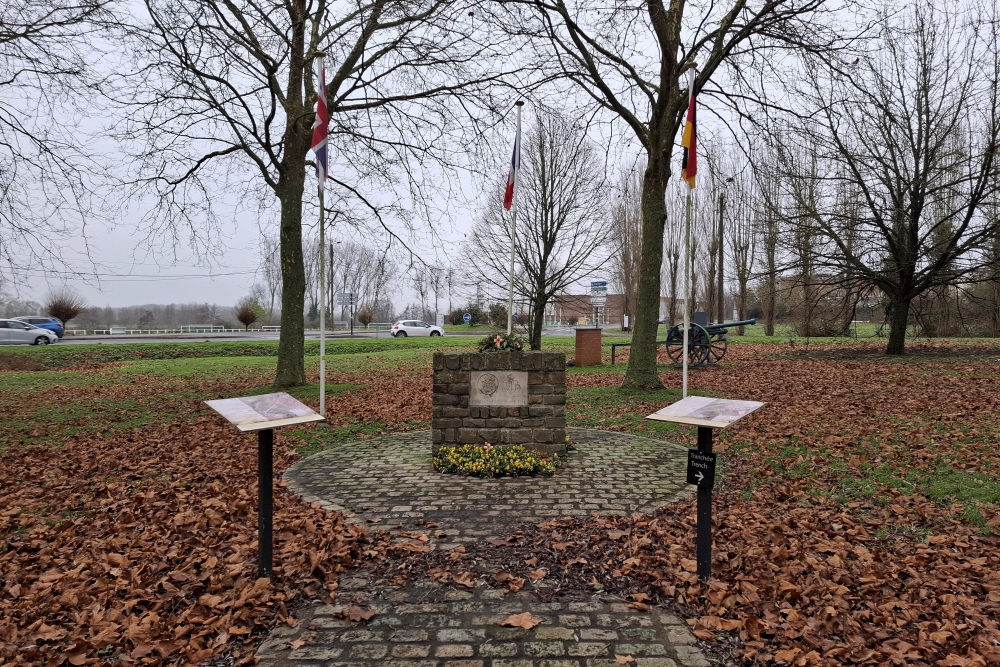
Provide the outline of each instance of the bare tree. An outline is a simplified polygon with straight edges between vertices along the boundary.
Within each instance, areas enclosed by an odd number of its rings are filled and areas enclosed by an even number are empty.
[[[91,99],[79,92],[92,82],[93,63],[101,54],[96,45],[99,21],[107,16],[110,0],[6,0],[0,7],[0,286],[7,279],[33,269],[66,271],[61,249],[65,241],[80,236],[77,221],[90,215],[92,186],[88,175],[96,170],[75,121],[85,115],[77,112]]]
[[[388,248],[382,249],[375,248],[368,244],[351,241],[330,244],[329,270],[330,284],[328,292],[332,295],[336,293],[355,293],[357,300],[357,310],[372,308],[377,314],[386,312],[386,302],[390,294],[390,288],[397,276],[396,263],[388,253]],[[341,312],[342,319],[347,319],[350,308],[345,306]]]
[[[144,0],[144,8],[120,26],[139,65],[129,69],[109,95],[132,106],[118,132],[134,155],[137,173],[132,194],[155,197],[158,207],[147,223],[170,237],[187,227],[200,244],[211,238],[205,223],[214,219],[213,203],[218,190],[238,191],[266,211],[278,210],[282,282],[281,331],[275,386],[304,384],[303,314],[306,286],[302,246],[303,207],[306,194],[308,157],[317,87],[313,64],[319,52],[326,52],[327,101],[330,116],[328,206],[359,222],[362,212],[388,229],[387,216],[401,211],[396,198],[384,204],[378,196],[406,179],[412,202],[438,186],[440,169],[451,169],[454,144],[480,136],[479,114],[492,112],[493,98],[501,84],[495,70],[507,48],[503,40],[489,33],[489,25],[472,24],[476,0],[359,0],[352,3],[207,0],[196,2]],[[404,225],[405,214],[394,219]]]
[[[439,297],[441,292],[445,286],[445,269],[437,266],[430,266],[428,269],[428,280],[429,288],[433,294],[434,300],[434,310],[435,324],[437,324],[437,319],[439,316]]]
[[[750,188],[750,176],[739,175],[730,178],[734,185],[729,189],[729,212],[725,232],[728,238],[734,277],[736,285],[735,298],[736,316],[738,320],[746,320],[749,291],[749,284],[753,276],[756,246],[756,235],[754,231],[754,203],[751,198],[753,194]],[[738,335],[744,335],[746,329],[742,325],[737,330]],[[720,312],[718,321],[725,321],[724,313]]]
[[[50,293],[44,305],[44,312],[49,315],[56,318],[64,325],[78,316],[87,309],[86,301],[78,294],[74,291],[68,288],[62,288]]]
[[[759,194],[754,233],[762,252],[764,265],[759,284],[759,291],[766,336],[774,336],[777,304],[778,279],[780,274],[779,263],[779,242],[781,230],[781,190],[776,162],[768,158],[758,159],[752,161],[754,168],[754,176]]]
[[[530,305],[529,341],[533,350],[540,349],[545,306],[557,294],[593,273],[599,267],[598,254],[609,232],[604,220],[606,199],[602,157],[587,137],[586,130],[562,115],[539,115],[523,141],[521,183],[516,203],[518,214],[516,244],[515,294]],[[510,272],[511,218],[502,208],[498,191],[495,197],[490,197],[485,211],[474,227],[465,251],[470,272],[500,293],[505,293]]]
[[[689,96],[680,76],[686,69],[699,64],[696,87],[706,101],[721,90],[706,87],[726,63],[739,63],[732,71],[731,90],[752,79],[745,92],[761,91],[754,74],[774,60],[766,57],[768,50],[805,49],[829,49],[840,40],[832,26],[842,23],[826,10],[827,0],[789,0],[751,5],[741,0],[718,3],[687,3],[682,0],[644,0],[632,3],[589,3],[560,0],[510,0],[498,4],[506,25],[517,33],[532,36],[537,60],[551,68],[551,75],[566,77],[603,109],[628,127],[647,155],[642,194],[643,225],[642,252],[635,333],[624,385],[633,387],[660,388],[655,347],[666,209],[664,202],[676,134],[681,126]]]
[[[429,289],[429,282],[422,266],[414,267],[410,282],[414,290],[417,294],[420,300],[420,319],[425,319],[427,316],[427,297]]]
[[[611,242],[610,260],[612,284],[614,289],[622,296],[623,315],[628,316],[630,329],[634,324],[637,302],[642,233],[642,213],[641,206],[642,174],[645,170],[644,165],[640,163],[635,165],[622,175],[616,188],[615,202],[611,214],[612,233],[608,236]]]
[[[980,272],[1000,229],[983,211],[998,196],[998,142],[1000,138],[1000,30],[995,9],[971,5],[967,9],[939,10],[923,0],[915,0],[905,12],[884,15],[878,45],[862,55],[860,63],[845,71],[825,60],[810,60],[805,85],[797,92],[805,113],[784,125],[795,127],[779,153],[796,215],[789,219],[795,239],[814,248],[806,258],[800,251],[795,272],[801,275],[821,272],[852,286],[862,283],[883,293],[889,322],[888,354],[903,354],[912,302],[929,291],[968,279]],[[863,209],[848,216],[841,204],[845,184],[857,190]]]
[[[268,314],[269,319],[274,316],[275,298],[282,293],[282,278],[280,256],[280,244],[278,238],[268,235],[261,237],[260,252],[261,258],[260,271],[264,288],[267,292]]]

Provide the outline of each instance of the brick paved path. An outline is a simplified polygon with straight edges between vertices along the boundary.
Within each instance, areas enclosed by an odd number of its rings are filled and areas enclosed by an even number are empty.
[[[432,470],[430,431],[422,431],[354,442],[325,450],[290,468],[286,475],[292,491],[331,510],[342,511],[360,521],[380,518],[380,529],[399,525],[402,530],[421,530],[416,522],[421,518],[437,524],[448,536],[433,546],[446,549],[491,537],[505,537],[513,526],[527,522],[535,523],[560,516],[585,516],[595,512],[605,514],[652,513],[685,491],[686,448],[678,445],[627,434],[570,428],[568,432],[578,449],[567,455],[561,468],[551,477],[482,479],[442,474]]]
[[[307,666],[372,667],[377,664],[395,667],[621,667],[615,656],[632,656],[626,667],[709,667],[690,632],[676,617],[661,610],[635,611],[615,597],[597,594],[588,599],[576,597],[543,602],[535,594],[552,585],[542,579],[516,594],[489,586],[485,573],[470,591],[427,581],[412,582],[404,588],[374,584],[359,576],[341,579],[337,605],[316,605],[297,612],[298,627],[279,627],[258,650],[261,667],[303,667]],[[685,448],[676,445],[625,434],[572,429],[569,433],[578,447],[552,478],[483,480],[438,474],[430,468],[430,433],[425,431],[339,445],[300,462],[286,473],[291,490],[360,521],[381,519],[378,529],[419,530],[418,519],[435,522],[448,536],[433,541],[436,548],[449,548],[493,536],[504,537],[518,524],[559,516],[650,512],[684,493]],[[529,631],[501,625],[509,615],[527,611],[543,622]],[[354,623],[337,615],[353,603],[377,612],[367,624]]]

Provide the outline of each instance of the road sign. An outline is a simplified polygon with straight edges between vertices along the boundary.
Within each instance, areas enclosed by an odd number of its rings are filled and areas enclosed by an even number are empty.
[[[338,293],[336,296],[336,301],[337,305],[356,305],[357,301],[357,295],[354,293]]]
[[[468,323],[472,320],[471,314],[467,313],[466,312],[463,316],[463,318],[464,322]]]
[[[714,487],[716,463],[716,454],[701,452],[697,450],[688,450],[687,477],[687,483],[702,487]]]
[[[592,306],[602,306],[606,305],[607,297],[603,296],[592,295],[590,298],[590,302]]]
[[[607,283],[606,281],[592,281],[591,284],[591,289],[594,290],[594,288],[605,288],[606,291]]]

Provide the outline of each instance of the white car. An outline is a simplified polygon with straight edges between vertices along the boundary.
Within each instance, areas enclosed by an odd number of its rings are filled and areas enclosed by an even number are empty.
[[[433,326],[421,321],[411,320],[398,321],[392,326],[391,333],[394,337],[421,336],[440,336],[444,334],[444,330],[441,327]]]
[[[46,345],[54,343],[59,339],[56,333],[21,321],[9,319],[0,319],[0,345],[12,345],[23,344]]]

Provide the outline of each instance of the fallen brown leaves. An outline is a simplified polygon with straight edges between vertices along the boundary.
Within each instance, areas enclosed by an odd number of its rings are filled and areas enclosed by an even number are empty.
[[[371,544],[362,528],[345,524],[341,515],[320,510],[281,492],[275,496],[275,583],[257,577],[255,443],[251,437],[236,434],[210,418],[193,426],[162,426],[134,431],[119,438],[70,440],[62,449],[38,446],[8,449],[0,473],[6,509],[0,512],[0,530],[6,546],[0,556],[0,663],[5,663],[90,664],[102,657],[143,663],[200,662],[229,647],[234,640],[250,640],[276,623],[292,623],[287,606],[303,591],[310,598],[326,598],[336,587],[337,574],[360,558],[384,552],[386,544]],[[284,468],[294,455],[280,447],[276,457]],[[249,657],[236,647],[234,658]]]
[[[363,528],[344,523],[342,515],[311,506],[278,489],[275,496],[274,583],[256,577],[256,441],[209,415],[200,400],[260,386],[260,372],[246,372],[218,382],[136,375],[129,383],[60,388],[35,397],[26,411],[35,410],[52,400],[70,402],[83,396],[105,397],[132,405],[138,400],[157,402],[158,413],[182,414],[189,423],[153,426],[114,433],[103,428],[132,415],[112,412],[76,421],[91,433],[63,439],[61,447],[38,445],[9,448],[0,462],[0,489],[4,496],[0,519],[0,665],[39,664],[93,664],[104,661],[152,664],[198,663],[224,652],[235,662],[250,662],[258,638],[276,623],[294,623],[289,607],[301,599],[332,599],[339,572],[360,560],[428,549],[367,536]],[[350,415],[368,406],[368,419],[380,418],[396,429],[415,417],[429,400],[413,377],[395,376],[387,381],[365,378],[371,385],[335,399]],[[280,433],[276,441],[275,468],[278,474],[298,458]],[[330,382],[357,382],[357,375],[331,376]],[[47,434],[59,434],[60,424],[41,424]],[[360,610],[358,620],[370,619],[371,610]],[[174,393],[164,402],[164,387]]]
[[[503,626],[518,627],[527,630],[529,630],[540,624],[542,620],[532,616],[530,612],[525,612],[511,615],[501,623]]]
[[[470,549],[469,558],[504,568],[501,584],[543,569],[559,591],[592,591],[597,587],[631,599],[633,605],[665,604],[681,611],[698,638],[727,645],[747,664],[808,665],[894,665],[971,667],[1000,664],[1000,536],[986,533],[967,518],[962,505],[938,502],[914,489],[915,473],[932,474],[943,464],[972,475],[999,469],[1000,351],[995,346],[922,344],[912,346],[916,359],[888,360],[863,345],[847,349],[813,345],[808,354],[790,353],[781,346],[730,346],[733,364],[692,374],[694,387],[732,397],[767,401],[769,406],[723,434],[717,445],[728,470],[715,500],[713,580],[704,585],[696,577],[694,501],[683,500],[648,518],[556,519]],[[589,373],[570,377],[576,385],[614,386],[621,376]],[[844,482],[868,482],[869,490],[844,498]],[[1000,525],[995,505],[980,504],[988,525]],[[615,656],[620,665],[630,656]],[[693,430],[684,437],[693,444]]]

